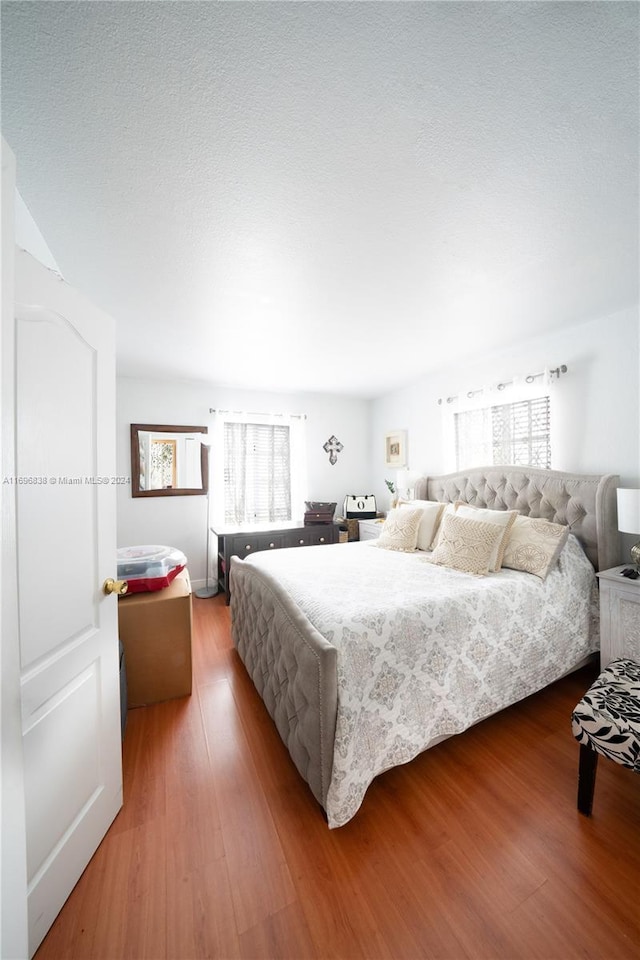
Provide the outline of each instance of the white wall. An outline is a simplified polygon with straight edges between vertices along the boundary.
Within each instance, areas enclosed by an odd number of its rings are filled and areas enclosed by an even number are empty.
[[[640,487],[640,323],[637,309],[628,309],[612,316],[567,328],[557,333],[523,342],[521,346],[462,366],[455,364],[455,330],[441,336],[451,336],[451,365],[372,402],[371,437],[371,474],[373,487],[379,496],[384,490],[384,478],[389,474],[384,465],[384,434],[391,429],[408,429],[408,452],[410,469],[435,476],[446,471],[446,463],[442,440],[442,415],[437,398],[465,394],[470,390],[566,363],[569,370],[553,388],[552,415],[552,468],[574,472],[619,474],[622,486]]]
[[[117,381],[117,459],[119,475],[130,477],[130,423],[206,425],[211,427],[213,420],[210,409],[306,414],[306,438],[309,499],[338,502],[338,513],[346,493],[368,493],[371,485],[369,439],[370,401],[329,395],[309,394],[279,394],[227,388],[212,383],[123,378]],[[132,498],[130,486],[119,488],[118,511],[118,546],[126,546],[157,543],[175,547],[186,553],[190,573],[196,588],[204,583],[206,546],[206,500],[204,496]],[[334,433],[343,445],[336,464],[332,466],[322,446]]]

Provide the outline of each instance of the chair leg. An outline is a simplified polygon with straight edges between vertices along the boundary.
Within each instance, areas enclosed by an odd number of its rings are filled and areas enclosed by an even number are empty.
[[[580,744],[577,806],[579,811],[586,816],[590,816],[592,811],[598,755],[591,747],[585,744]]]

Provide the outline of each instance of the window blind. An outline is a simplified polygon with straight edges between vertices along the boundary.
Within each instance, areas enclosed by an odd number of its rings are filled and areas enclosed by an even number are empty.
[[[234,524],[285,521],[292,519],[291,506],[291,446],[290,429],[289,425],[243,422],[224,422],[224,502],[225,522]]]
[[[473,466],[497,464],[530,465],[551,469],[550,420],[550,396],[543,396],[538,398],[459,412],[454,417],[455,432],[456,464],[457,470]]]

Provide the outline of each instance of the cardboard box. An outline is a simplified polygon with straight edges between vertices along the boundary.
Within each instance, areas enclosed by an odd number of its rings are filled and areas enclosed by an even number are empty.
[[[118,605],[119,633],[124,649],[127,680],[127,707],[135,707],[191,694],[192,685],[191,634],[191,588],[188,572],[185,568],[166,588],[154,592],[133,594],[119,598]]]

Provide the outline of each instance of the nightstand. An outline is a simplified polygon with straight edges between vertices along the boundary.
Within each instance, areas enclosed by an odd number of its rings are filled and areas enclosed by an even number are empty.
[[[358,520],[359,541],[377,539],[380,535],[384,521],[384,518],[376,518],[378,519]]]
[[[600,627],[601,649],[601,668],[605,668],[612,659],[627,658],[640,662],[640,579],[633,580],[622,576],[620,571],[629,568],[629,563],[597,573],[600,586]]]

